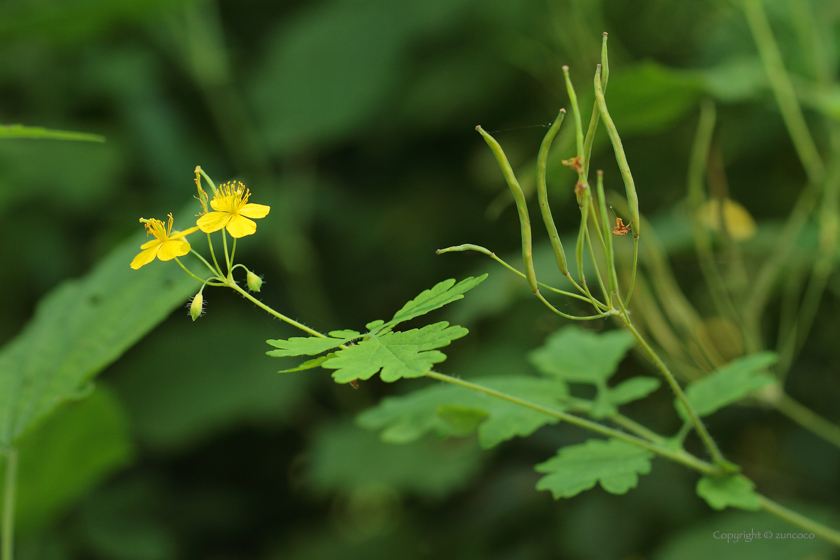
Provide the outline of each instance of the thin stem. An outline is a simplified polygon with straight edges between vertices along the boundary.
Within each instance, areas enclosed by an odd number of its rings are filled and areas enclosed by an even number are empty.
[[[650,441],[659,445],[665,445],[667,439],[644,426],[621,414],[614,414],[608,418],[620,426]]]
[[[207,233],[208,243],[212,259],[216,267],[216,269],[220,275],[223,275],[215,254],[213,245],[210,233]]]
[[[835,446],[840,448],[840,427],[832,423],[784,393],[780,398],[776,399],[772,404],[777,410],[792,420],[821,438]]]
[[[711,455],[715,464],[726,471],[731,470],[730,464],[723,456],[681,388],[667,366],[652,349],[631,323],[625,313],[622,318],[627,328],[636,338],[639,343],[663,375],[677,397],[685,409],[698,434]]]
[[[630,300],[634,289],[637,272],[638,259],[639,251],[639,238],[634,236],[634,240],[633,261],[632,268],[631,279],[626,298],[624,302],[624,307],[629,306]]]
[[[632,435],[574,415],[548,408],[502,392],[440,373],[431,371],[425,374],[428,377],[484,393],[545,414],[594,432],[627,442],[677,462],[705,474],[714,474],[720,472],[714,466],[693,456],[685,451],[668,449],[661,446]]]
[[[237,242],[237,238],[233,238],[233,242],[231,251],[230,262],[233,263],[235,262],[235,258],[234,260],[235,255]],[[231,271],[232,273],[232,268]]]
[[[208,268],[213,274],[219,276],[221,275],[221,271],[212,267],[207,260],[202,257],[198,252],[191,248],[191,253],[201,260]]]
[[[773,91],[797,153],[811,183],[819,183],[823,178],[825,171],[823,162],[808,128],[792,83],[785,67],[762,4],[761,0],[743,0],[747,20]]]
[[[590,256],[592,260],[592,264],[596,274],[596,278],[604,296],[605,301],[611,301],[610,293],[604,283],[602,277],[598,263],[595,254],[589,231],[588,224],[586,224],[584,229],[586,237],[586,240]],[[590,202],[590,208],[593,206]]]
[[[196,168],[198,171],[211,187],[215,196],[217,190],[217,188],[215,184],[209,176],[205,173],[203,169],[200,166]]]
[[[543,297],[541,293],[537,292],[534,294],[553,312],[565,318],[572,320],[591,320],[604,318],[611,315],[616,315],[619,313],[614,310],[609,310],[602,313],[598,310],[599,314],[597,315],[580,317],[567,314],[558,310]]]
[[[761,509],[767,512],[828,541],[840,547],[840,532],[839,532],[791,510],[777,503],[762,495],[759,495]]]
[[[227,236],[225,229],[222,229],[223,241],[223,246],[225,258],[227,269],[227,276],[230,276],[231,268],[231,262],[229,254],[226,240]]]
[[[472,250],[487,255],[500,264],[509,270],[522,278],[526,278],[525,274],[515,268],[500,258],[493,252],[483,247],[471,244],[460,245],[437,250],[435,254],[442,254],[450,252],[458,252]],[[537,282],[538,286],[545,288],[550,291],[578,299],[587,303],[591,303],[590,299],[581,295],[555,288],[541,282]],[[607,309],[607,306],[598,302],[602,309]]]
[[[326,338],[327,336],[300,323],[276,311],[252,296],[233,282],[228,282],[226,285],[235,290],[258,307],[281,320],[303,331],[320,338]]]
[[[9,448],[4,453],[6,459],[5,464],[4,494],[2,518],[2,533],[0,533],[0,539],[2,539],[2,550],[0,555],[0,559],[5,560],[13,560],[14,554],[15,501],[17,478],[17,450],[13,448]]]
[[[204,283],[208,281],[199,277],[194,274],[183,265],[180,260],[177,257],[173,260],[177,260],[176,261],[179,265],[186,273],[200,282]]]
[[[598,170],[597,175],[596,186],[601,217],[604,233],[607,239],[604,248],[605,256],[608,268],[609,288],[610,293],[609,300],[612,306],[612,294],[618,295],[618,284],[613,242],[609,227],[609,221],[606,211],[606,200],[603,182],[603,171]]]

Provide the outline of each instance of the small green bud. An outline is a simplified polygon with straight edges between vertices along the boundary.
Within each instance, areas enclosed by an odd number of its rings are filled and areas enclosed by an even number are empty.
[[[263,282],[262,278],[249,270],[247,273],[247,283],[248,289],[252,292],[259,292]]]
[[[197,320],[203,313],[203,295],[199,292],[192,300],[191,305],[190,303],[189,313],[193,321]]]

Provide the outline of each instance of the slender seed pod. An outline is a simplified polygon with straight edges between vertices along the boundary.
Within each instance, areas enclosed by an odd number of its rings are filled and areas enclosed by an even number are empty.
[[[594,141],[595,134],[600,118],[600,112],[597,99],[594,103],[592,114],[584,143],[583,172],[588,179],[591,152]],[[601,83],[603,92],[606,92],[609,74],[607,42],[608,36],[604,31],[602,41],[601,60],[602,68]],[[605,232],[610,230],[608,228]]]
[[[569,66],[563,66],[562,69],[564,73],[566,86],[572,108],[575,125],[577,153],[577,157],[581,158],[583,154],[584,139],[583,135],[581,117],[576,94],[570,79],[569,70]]]
[[[608,270],[610,299],[613,293],[617,295],[618,287],[618,283],[614,255],[613,240],[612,236],[607,233],[606,238],[606,254],[605,254]],[[603,170],[597,170],[597,182],[596,186],[600,212],[605,233],[610,231],[609,225],[609,218],[606,211],[606,200],[603,183]]]
[[[602,117],[610,138],[625,187],[628,204],[631,215],[633,238],[638,238],[640,234],[639,207],[635,185],[618,132],[607,108],[601,84],[601,65],[598,64],[594,82],[596,97]]]
[[[546,170],[549,149],[565,117],[565,109],[560,109],[559,114],[545,136],[540,147],[537,163],[537,188],[541,214],[549,235],[559,269],[564,276],[569,276],[566,258],[563,246],[558,234],[551,212],[547,195]]]
[[[493,152],[514,198],[518,210],[521,230],[522,250],[526,278],[533,293],[539,293],[533,261],[531,229],[525,196],[501,147],[496,140],[479,126],[475,129],[481,134]]]

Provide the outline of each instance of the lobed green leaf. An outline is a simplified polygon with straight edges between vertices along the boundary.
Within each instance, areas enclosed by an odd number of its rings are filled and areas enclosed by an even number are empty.
[[[686,389],[686,396],[699,416],[707,416],[726,406],[735,403],[759,389],[775,381],[775,377],[763,372],[777,361],[777,354],[770,352],[761,352],[734,360],[725,366],[709,375],[689,385]],[[686,419],[687,415],[682,404],[675,400],[675,406],[682,417]]]
[[[633,335],[625,331],[612,331],[600,334],[583,330],[575,326],[567,326],[549,336],[544,346],[529,353],[529,360],[539,372],[547,376],[570,382],[580,382],[597,384],[605,381],[614,374],[619,364],[634,343]]]
[[[626,380],[615,387],[608,389],[607,393],[609,402],[617,406],[641,399],[658,389],[661,383],[657,378],[642,376],[638,376]]]
[[[397,324],[428,313],[443,306],[463,298],[464,293],[480,284],[487,277],[487,273],[477,277],[469,277],[456,284],[454,279],[448,279],[437,284],[432,288],[424,291],[402,307],[386,325],[391,327]]]
[[[278,350],[269,351],[267,354],[274,357],[285,357],[306,355],[313,356],[337,347],[361,336],[360,333],[353,331],[332,331],[328,337],[293,337],[287,340],[279,339],[274,339],[265,341],[270,345],[275,346]],[[331,335],[340,335],[337,337]]]
[[[592,439],[583,444],[561,448],[556,456],[535,467],[538,472],[548,473],[537,482],[537,490],[550,490],[555,499],[572,497],[583,491],[593,488],[598,481],[606,491],[615,494],[623,494],[638,484],[638,475],[650,473],[653,453],[639,447],[623,441],[613,439],[605,441]]]
[[[542,426],[559,422],[557,418],[507,401],[496,397],[454,385],[434,385],[404,396],[385,398],[379,405],[364,412],[357,417],[358,424],[370,430],[382,430],[381,439],[394,443],[405,443],[414,441],[429,433],[435,433],[440,437],[463,436],[478,428],[479,442],[483,448],[491,448],[511,438],[528,436]],[[559,411],[564,410],[563,402],[568,396],[568,389],[564,383],[553,380],[519,376],[495,377],[472,380],[478,384]]]
[[[714,477],[707,475],[699,480],[696,487],[697,494],[704,499],[713,509],[722,510],[729,506],[752,511],[760,510],[760,501],[759,496],[754,490],[754,484],[751,480],[740,474],[733,474],[723,477]]]
[[[324,368],[337,370],[332,374],[337,383],[345,383],[358,379],[367,380],[379,371],[382,381],[392,382],[402,378],[420,377],[429,372],[434,364],[446,360],[446,355],[434,349],[448,345],[451,341],[464,336],[469,332],[461,326],[449,326],[448,322],[444,321],[416,329],[400,332],[389,332],[382,335],[371,335],[357,344],[340,350],[321,364]]]

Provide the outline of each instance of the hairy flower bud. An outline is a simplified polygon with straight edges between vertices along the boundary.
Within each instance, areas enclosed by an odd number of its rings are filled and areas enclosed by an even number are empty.
[[[200,317],[203,313],[203,295],[199,292],[192,300],[191,305],[190,303],[189,313],[193,321]]]
[[[263,281],[261,277],[257,275],[250,271],[247,271],[247,283],[248,289],[252,292],[259,292],[261,288]]]

